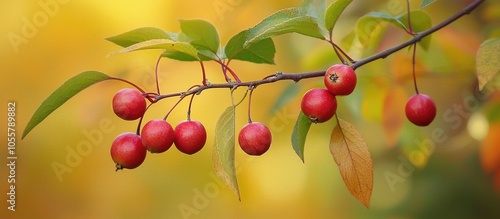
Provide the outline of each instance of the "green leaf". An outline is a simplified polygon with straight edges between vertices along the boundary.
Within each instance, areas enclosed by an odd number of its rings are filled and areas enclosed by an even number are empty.
[[[427,30],[432,27],[432,22],[431,18],[427,12],[420,10],[410,11],[413,32],[418,33]],[[403,24],[406,29],[409,29],[408,16],[407,12],[406,14],[399,16],[396,18],[399,22]],[[424,50],[428,49],[430,45],[431,37],[427,36],[419,42],[419,44]],[[400,27],[402,26],[397,26]]]
[[[325,21],[326,29],[331,33],[337,21],[341,14],[345,9],[352,1],[353,0],[336,0],[330,5],[326,11],[325,16]]]
[[[486,84],[494,79],[494,78],[500,71],[500,38],[494,38],[486,41],[481,44],[478,51],[476,55],[476,67],[477,75],[479,83],[479,90],[482,91]]]
[[[316,38],[324,40],[326,38],[322,32],[317,20],[310,16],[304,15],[305,11],[300,8],[289,8],[287,9],[283,9],[271,15],[263,20],[255,26],[250,29],[245,43],[243,47],[248,47],[252,44],[264,39],[269,38],[280,35],[290,33],[297,33]]]
[[[166,39],[154,39],[135,44],[125,48],[121,50],[110,54],[111,55],[130,52],[134,51],[150,49],[163,49],[167,52],[174,53],[181,53],[192,58],[199,60],[196,49],[191,45],[187,43],[183,42],[177,42],[172,40]]]
[[[150,27],[142,27],[144,28],[139,28],[122,34],[107,38],[105,39],[107,40],[118,45],[122,47],[126,47],[142,42],[154,39],[168,39],[172,40],[172,36],[170,34],[163,30],[158,28]]]
[[[264,39],[258,42],[252,44],[246,48],[243,46],[246,40],[248,30],[244,30],[231,38],[228,42],[225,48],[225,54],[228,59],[233,59],[252,62],[257,63],[274,64],[274,58],[276,51],[274,43],[271,38]]]
[[[293,148],[300,159],[304,162],[304,149],[306,138],[312,122],[303,112],[301,112],[296,122],[292,135],[292,144]]]
[[[208,50],[217,55],[220,45],[220,41],[218,33],[216,29],[210,22],[204,20],[196,19],[191,20],[179,20],[182,33],[189,39],[188,42],[192,45],[199,50]]]
[[[235,160],[235,106],[229,106],[223,113],[219,118],[216,125],[215,130],[215,139],[213,155],[213,160],[215,172],[222,181],[229,186],[231,190],[235,193],[239,200],[240,196],[239,189],[236,175]]]
[[[24,130],[22,137],[23,138],[35,127],[41,122],[49,115],[63,104],[75,95],[84,89],[98,82],[106,80],[111,78],[111,77],[103,73],[95,71],[87,71],[79,74],[70,79],[64,83],[58,88],[45,100],[41,104],[37,109],[31,118]]]
[[[421,5],[420,8],[421,9],[422,9],[435,2],[437,0],[423,0]]]
[[[304,0],[301,4],[300,9],[301,7],[301,10],[305,11],[305,15],[310,16],[314,18],[318,21],[319,26],[326,31],[325,25],[324,21],[325,21],[326,1],[324,0]]]
[[[360,42],[363,47],[367,47],[369,43],[371,38],[375,36],[376,32],[375,30],[380,26],[382,22],[385,22],[396,23],[400,21],[397,21],[391,16],[387,14],[380,12],[370,12],[359,19],[356,24],[355,31],[357,37],[359,42]],[[399,24],[402,25],[404,24]]]

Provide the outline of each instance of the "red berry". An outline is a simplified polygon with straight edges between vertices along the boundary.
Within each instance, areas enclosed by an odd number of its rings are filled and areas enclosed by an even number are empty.
[[[240,132],[238,137],[238,141],[243,151],[250,155],[261,155],[265,153],[269,149],[272,140],[272,136],[270,130],[264,124],[257,122],[252,122],[244,126]]]
[[[302,111],[312,122],[316,123],[320,123],[325,122],[332,118],[336,113],[337,105],[336,97],[330,92],[326,89],[316,88],[310,90],[305,93],[302,99],[301,106]]]
[[[116,164],[116,170],[120,170],[124,168],[133,169],[139,166],[144,162],[147,152],[146,147],[143,146],[142,142],[141,137],[134,133],[123,133],[116,138],[113,142],[111,148],[111,156],[113,160]]]
[[[418,126],[426,126],[430,124],[434,119],[436,115],[436,106],[432,98],[424,94],[414,94],[407,102],[405,110],[407,118],[414,124]]]
[[[126,88],[117,92],[113,98],[112,102],[113,108],[114,113],[119,117],[125,120],[135,120],[143,116],[146,110],[146,101],[142,94],[138,91],[134,89],[130,88]]]
[[[354,71],[350,66],[342,64],[337,64],[330,67],[326,72],[324,76],[324,83],[326,87],[332,94],[337,95],[347,95],[351,94],[354,90],[356,86],[357,81],[357,77]]]
[[[155,153],[161,153],[167,151],[172,145],[174,141],[175,137],[174,130],[170,124],[164,120],[160,119],[156,119],[148,122],[142,129],[141,134],[142,141],[144,145],[150,152]]]
[[[175,129],[175,138],[174,142],[179,151],[190,155],[195,153],[202,149],[206,142],[206,131],[204,127],[200,122],[196,121],[189,120],[185,120],[178,124]]]

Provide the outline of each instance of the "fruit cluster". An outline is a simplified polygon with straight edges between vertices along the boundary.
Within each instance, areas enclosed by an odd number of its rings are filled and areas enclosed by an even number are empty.
[[[144,162],[147,152],[154,153],[161,153],[166,151],[174,144],[178,150],[188,155],[195,154],[203,148],[206,142],[207,134],[205,128],[200,122],[188,119],[181,122],[174,128],[164,119],[153,119],[145,124],[141,131],[136,133],[127,132],[120,135],[113,141],[111,148],[111,156],[116,165],[116,170],[127,169],[133,169],[139,166]],[[142,118],[147,109],[145,95],[134,89],[128,87],[117,92],[113,98],[112,104],[114,113],[122,119],[130,121]],[[238,141],[243,151],[250,155],[261,155],[267,151],[270,147],[272,137],[270,131],[264,124],[257,122],[250,122],[244,126],[239,134]]]
[[[336,114],[337,104],[336,96],[345,96],[351,94],[356,87],[357,79],[355,72],[350,66],[342,64],[336,64],[327,69],[324,76],[324,84],[326,88],[314,88],[306,92],[303,97],[301,103],[301,110],[313,123],[322,123],[328,121]],[[427,95],[417,93],[418,94],[413,95],[407,102],[405,110],[406,115],[409,121],[418,126],[427,126],[433,121],[436,115],[436,107],[432,98]]]
[[[306,92],[303,97],[301,103],[301,110],[313,123],[322,123],[328,121],[336,114],[337,104],[336,96],[343,96],[351,94],[356,87],[357,79],[355,72],[350,66],[342,64],[336,64],[327,69],[324,76],[324,83],[326,88],[314,88]]]

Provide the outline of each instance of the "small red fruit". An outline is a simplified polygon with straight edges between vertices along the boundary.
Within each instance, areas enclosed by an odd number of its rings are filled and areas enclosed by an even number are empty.
[[[114,113],[119,117],[125,120],[135,120],[143,116],[146,110],[146,101],[142,94],[138,91],[134,89],[130,88],[126,88],[117,92],[113,98],[112,103]]]
[[[414,94],[407,102],[405,110],[407,118],[414,124],[418,126],[426,126],[430,124],[434,119],[436,115],[436,106],[432,98],[424,94]]]
[[[347,95],[351,94],[354,90],[356,86],[357,81],[357,77],[354,71],[350,66],[342,64],[336,64],[328,68],[324,76],[324,83],[326,87],[332,94],[337,95]]]
[[[202,149],[206,142],[206,138],[207,136],[206,131],[204,127],[200,122],[191,120],[186,120],[181,122],[176,126],[175,131],[175,138],[174,142],[179,151],[190,155],[195,153]]]
[[[253,122],[245,125],[240,132],[238,137],[238,141],[243,151],[250,155],[261,155],[265,153],[269,149],[272,140],[272,136],[270,131],[268,127],[261,123],[257,122]]]
[[[336,97],[330,92],[326,89],[316,88],[310,90],[305,93],[302,99],[301,106],[302,111],[312,122],[316,123],[320,123],[325,122],[332,118],[336,113],[337,105]]]
[[[139,166],[144,162],[147,152],[146,147],[143,146],[142,142],[141,137],[134,133],[123,133],[116,138],[113,142],[110,150],[112,159],[116,164],[116,171],[125,168],[129,169],[133,169]]]
[[[141,134],[142,141],[145,147],[152,153],[161,153],[167,151],[172,145],[174,141],[175,137],[174,130],[170,124],[164,120],[160,119],[156,119],[148,122],[142,129]]]

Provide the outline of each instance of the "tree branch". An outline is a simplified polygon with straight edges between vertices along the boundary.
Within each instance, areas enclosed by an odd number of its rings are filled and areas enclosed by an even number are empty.
[[[260,80],[245,82],[232,82],[221,84],[211,84],[200,86],[194,89],[189,90],[185,92],[180,92],[157,96],[156,101],[166,98],[177,96],[184,96],[192,94],[198,94],[207,89],[222,88],[229,88],[255,86],[271,83],[284,80],[291,80],[297,82],[303,79],[321,77],[325,75],[325,71],[316,71],[318,72],[296,73],[283,73],[279,72],[272,76]],[[374,61],[385,58],[394,53],[420,41],[431,34],[447,26],[462,17],[469,14],[486,0],[476,0],[449,18],[427,30],[416,34],[413,38],[399,45],[355,62],[351,67],[355,69]]]

